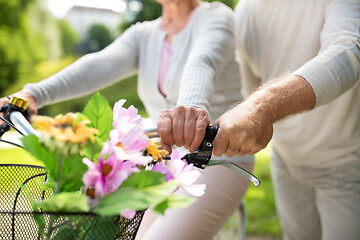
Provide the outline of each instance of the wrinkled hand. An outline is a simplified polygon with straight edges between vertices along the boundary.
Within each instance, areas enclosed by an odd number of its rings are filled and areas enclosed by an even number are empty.
[[[157,124],[157,130],[159,134],[161,141],[162,147],[171,153],[171,147],[175,145],[179,147],[183,146],[189,150],[190,152],[194,152],[200,145],[205,135],[206,128],[210,122],[209,116],[205,110],[192,107],[182,106],[178,106],[172,109],[166,109],[161,112],[158,119]]]
[[[37,101],[35,97],[29,93],[21,91],[15,93],[10,95],[10,97],[14,95],[19,97],[24,98],[28,100],[28,111],[29,115],[37,114],[38,110],[37,105]],[[0,107],[5,105],[9,103],[9,99],[6,97],[2,97],[4,98],[0,98]],[[3,113],[0,113],[1,115],[3,118]],[[0,121],[1,124],[3,122],[1,121]]]
[[[255,110],[251,102],[243,102],[225,113],[218,119],[214,123],[215,126],[220,126],[216,137],[213,143],[213,153],[215,156],[219,156],[223,154],[230,157],[235,155],[240,156],[247,154],[254,154],[264,148],[272,138],[273,130],[273,122],[270,117],[263,114],[259,111]]]

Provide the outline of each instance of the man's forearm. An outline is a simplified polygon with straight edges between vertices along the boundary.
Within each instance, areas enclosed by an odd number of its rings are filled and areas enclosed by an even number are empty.
[[[316,96],[314,91],[310,84],[302,77],[295,75],[289,75],[260,88],[260,89],[253,93],[246,101],[250,101],[253,103],[254,111],[267,118],[270,118],[273,123],[290,115],[302,112],[314,108],[316,101]]]
[[[265,85],[260,88],[242,102],[225,113],[218,119],[213,124],[220,126],[218,133],[214,141],[214,145],[213,154],[218,157],[224,153],[228,156],[250,154],[254,154],[267,146],[272,137],[273,131],[273,123],[287,116],[309,110],[315,106],[316,100],[315,93],[309,83],[301,77],[295,75],[291,75]]]

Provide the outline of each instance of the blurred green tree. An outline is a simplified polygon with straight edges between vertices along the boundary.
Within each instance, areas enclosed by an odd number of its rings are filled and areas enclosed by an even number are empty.
[[[10,0],[12,1],[4,0],[0,0],[0,23],[2,27],[5,26],[9,28],[16,29],[20,28],[22,24],[23,16],[26,11],[28,6],[33,2],[36,0]]]
[[[39,62],[45,60],[55,60],[60,58],[62,54],[62,49],[60,45],[60,40],[61,30],[57,25],[57,21],[46,9],[43,1],[37,0],[11,0],[13,1],[0,0],[0,96],[2,96],[5,90],[11,85],[15,83],[22,77],[29,77],[33,74],[35,65]]]
[[[78,36],[65,20],[58,20],[57,23],[58,28],[60,36],[60,41],[62,53],[61,56],[63,57],[72,56],[76,54],[75,44],[76,44],[78,40]]]
[[[161,5],[157,2],[153,0],[125,0],[129,6],[131,1],[137,1],[142,3],[142,8],[139,12],[135,13],[133,13],[133,17],[131,17],[132,13],[119,27],[121,33],[122,32],[132,25],[137,22],[141,22],[151,20],[158,18],[161,14],[162,9]]]
[[[110,30],[104,25],[102,24],[93,24],[90,28],[88,32],[87,44],[88,46],[89,52],[96,52],[101,50],[111,43],[114,39],[111,34]]]
[[[0,0],[0,96],[3,96],[5,90],[15,83],[23,76],[30,77],[34,72],[35,65],[39,62],[45,60],[56,60],[74,54],[74,46],[77,40],[76,35],[64,21],[55,19],[46,8],[43,1],[37,0]]]
[[[32,63],[34,59],[33,55],[34,51],[29,44],[30,32],[27,26],[26,12],[29,5],[33,3],[36,0],[0,0],[0,96],[2,95],[7,86],[17,80],[20,74],[27,72],[32,67],[27,63]]]

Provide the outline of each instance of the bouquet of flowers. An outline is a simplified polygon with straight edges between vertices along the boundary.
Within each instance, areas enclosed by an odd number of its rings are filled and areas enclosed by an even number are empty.
[[[122,219],[132,219],[136,213],[150,208],[163,215],[166,209],[187,206],[204,193],[205,188],[204,184],[194,184],[200,174],[196,168],[181,158],[186,154],[176,149],[171,154],[171,160],[165,164],[163,159],[168,153],[160,148],[160,144],[149,138],[142,128],[143,120],[134,106],[127,108],[122,107],[126,100],[118,100],[112,109],[108,102],[104,97],[97,93],[90,100],[82,113],[69,113],[52,118],[44,116],[34,116],[31,122],[40,134],[24,136],[22,140],[24,148],[43,163],[47,172],[47,182],[39,183],[44,191],[52,191],[51,198],[39,201],[28,195],[33,208],[34,212],[65,213],[89,213],[98,216],[100,220],[112,216]],[[49,240],[62,230],[71,231],[69,225],[63,224],[54,228],[50,226],[52,222],[58,221],[57,217],[50,216],[50,224],[45,224],[45,217],[35,217],[42,236]],[[189,194],[182,195],[177,192],[181,187]],[[110,231],[110,229],[101,229],[101,231]],[[110,224],[105,224],[110,228]]]

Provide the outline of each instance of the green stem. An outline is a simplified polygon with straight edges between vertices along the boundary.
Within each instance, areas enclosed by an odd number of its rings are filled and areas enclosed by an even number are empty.
[[[63,161],[63,155],[61,154],[59,155],[58,168],[58,172],[55,184],[55,186],[53,194],[59,193],[60,192],[61,180],[62,169]],[[47,240],[50,240],[51,238],[52,231],[54,230],[53,225],[52,227],[54,220],[57,218],[50,214],[49,224],[48,225],[46,237]]]
[[[51,235],[53,230],[53,227],[52,226],[55,219],[50,213],[50,217],[48,227],[46,236],[46,240],[50,240],[51,239]]]
[[[58,168],[58,172],[56,181],[55,185],[54,194],[59,193],[60,191],[60,187],[62,171],[63,159],[63,155],[61,154],[59,155]]]
[[[87,236],[87,235],[90,231],[91,228],[95,222],[96,218],[97,220],[97,215],[96,217],[93,217],[89,227],[86,229],[83,239],[85,240]]]

